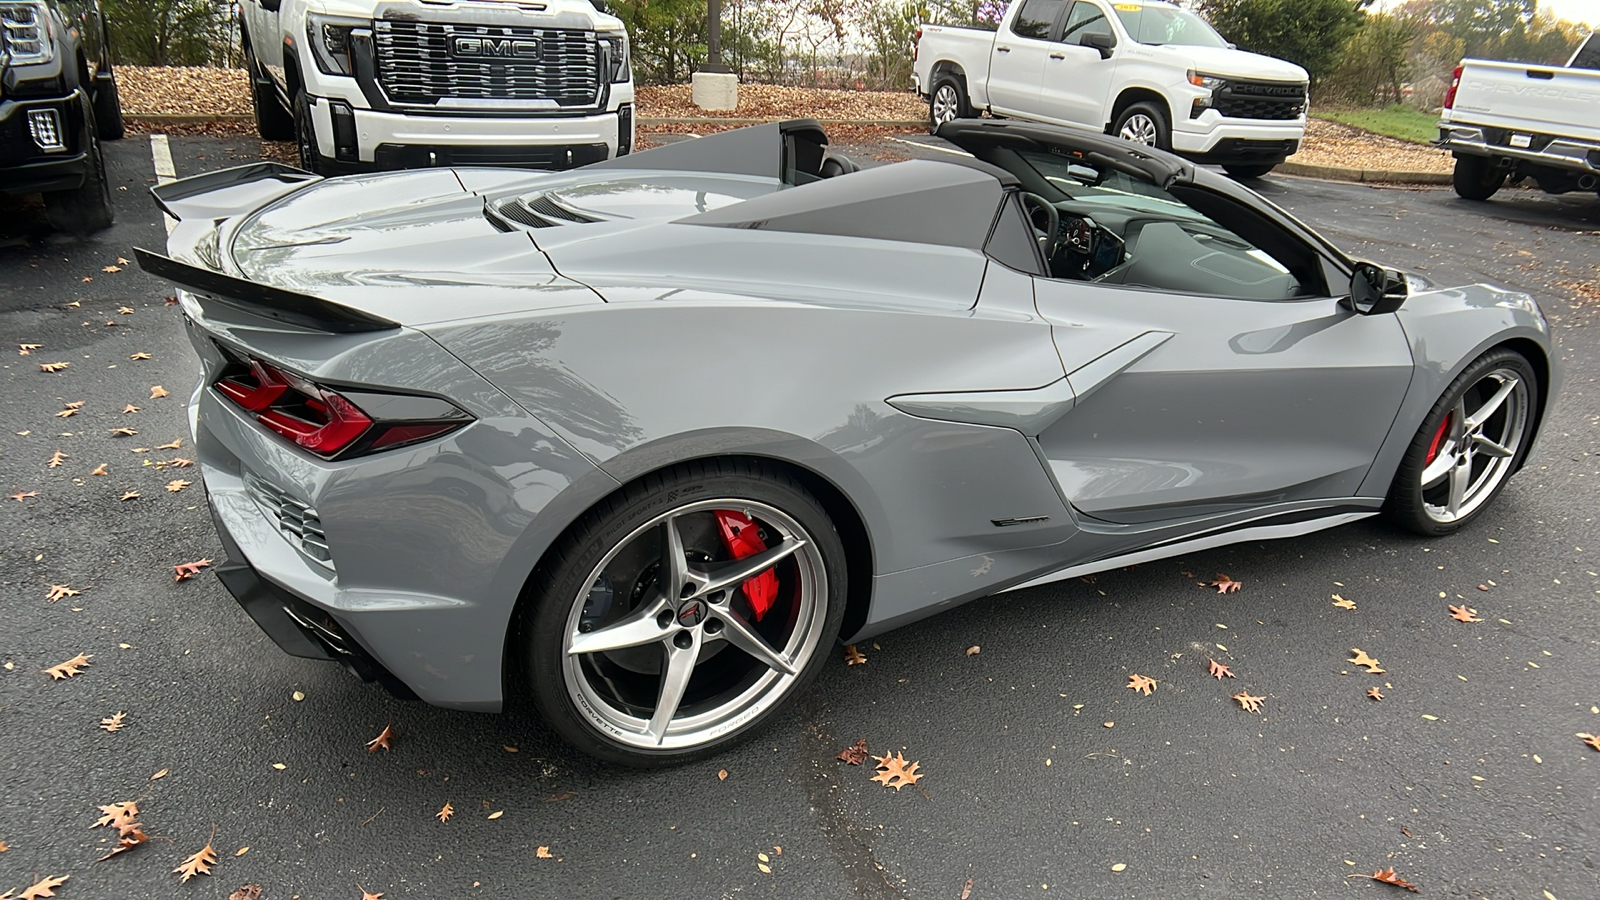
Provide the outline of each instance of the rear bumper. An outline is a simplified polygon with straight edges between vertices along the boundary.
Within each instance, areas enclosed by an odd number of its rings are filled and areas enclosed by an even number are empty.
[[[1510,129],[1440,122],[1439,147],[1457,154],[1505,158],[1583,173],[1600,173],[1600,144],[1567,137],[1529,132],[1518,132]],[[1526,147],[1511,146],[1512,140],[1526,138],[1528,143]]]
[[[21,194],[76,189],[82,185],[91,164],[87,151],[86,115],[87,95],[80,89],[66,96],[44,99],[0,99],[0,193]],[[34,112],[53,113],[63,145],[58,151],[40,148],[30,128],[29,117]]]

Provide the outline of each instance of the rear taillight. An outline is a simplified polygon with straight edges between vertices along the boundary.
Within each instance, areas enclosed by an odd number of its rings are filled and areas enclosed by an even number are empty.
[[[922,27],[919,25],[915,30],[911,49],[911,53],[913,62],[917,61],[919,47],[922,34]]]
[[[446,434],[473,421],[467,413],[438,398],[348,390],[336,390],[282,370],[253,357],[243,357],[224,348],[228,363],[212,387],[263,425],[303,449],[325,459],[342,458],[398,447]]]
[[[1450,84],[1443,101],[1443,109],[1452,109],[1456,98],[1463,70],[1463,66],[1456,66],[1453,71]]]

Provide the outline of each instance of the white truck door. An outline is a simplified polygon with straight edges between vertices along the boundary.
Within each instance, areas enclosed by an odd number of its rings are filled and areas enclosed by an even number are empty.
[[[1060,123],[1086,127],[1097,131],[1105,127],[1104,112],[1108,106],[1117,60],[1116,54],[1104,59],[1099,48],[1082,43],[1087,35],[1103,35],[1115,42],[1115,32],[1105,9],[1094,0],[1074,0],[1065,21],[1059,41],[1054,43],[1046,57],[1039,107],[1043,117]]]
[[[988,81],[990,107],[994,110],[1032,118],[1039,115],[1038,106],[1047,55],[1055,50],[1050,38],[1059,32],[1059,21],[1070,0],[1023,0],[1018,10],[995,36]]]
[[[286,90],[283,56],[283,41],[279,23],[280,2],[269,0],[242,0],[241,9],[252,50],[264,72],[282,89]]]

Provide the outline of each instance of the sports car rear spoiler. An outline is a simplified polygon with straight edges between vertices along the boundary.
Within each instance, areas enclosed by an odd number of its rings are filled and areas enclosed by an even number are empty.
[[[198,175],[151,187],[151,193],[160,209],[179,221],[225,218],[253,210],[278,197],[299,189],[310,183],[322,180],[320,176],[276,162],[261,162]]]
[[[250,313],[305,328],[337,334],[379,331],[400,328],[399,323],[356,309],[312,296],[254,282],[184,263],[142,248],[135,248],[134,253],[140,267],[151,274],[170,281],[224,305]]]

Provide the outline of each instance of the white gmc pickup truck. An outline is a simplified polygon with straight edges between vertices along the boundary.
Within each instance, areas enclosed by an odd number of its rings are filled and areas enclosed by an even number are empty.
[[[1198,15],[1161,0],[1014,0],[995,31],[925,24],[917,30],[914,73],[915,88],[930,103],[930,131],[955,118],[989,114],[1077,127],[1113,134],[1175,152],[1196,161],[1219,164],[1237,178],[1262,176],[1298,149],[1306,123],[1308,76],[1303,68],[1284,61],[1235,49]]]
[[[302,168],[322,174],[453,165],[503,165],[568,168],[628,153],[633,145],[633,88],[624,23],[601,11],[601,0],[331,0],[241,0],[242,40],[258,130],[264,139],[297,141]]]
[[[1565,68],[1467,59],[1456,69],[1443,106],[1438,144],[1455,155],[1454,188],[1461,197],[1485,201],[1509,180],[1513,184],[1527,177],[1548,193],[1600,189],[1600,32],[1588,36]]]

